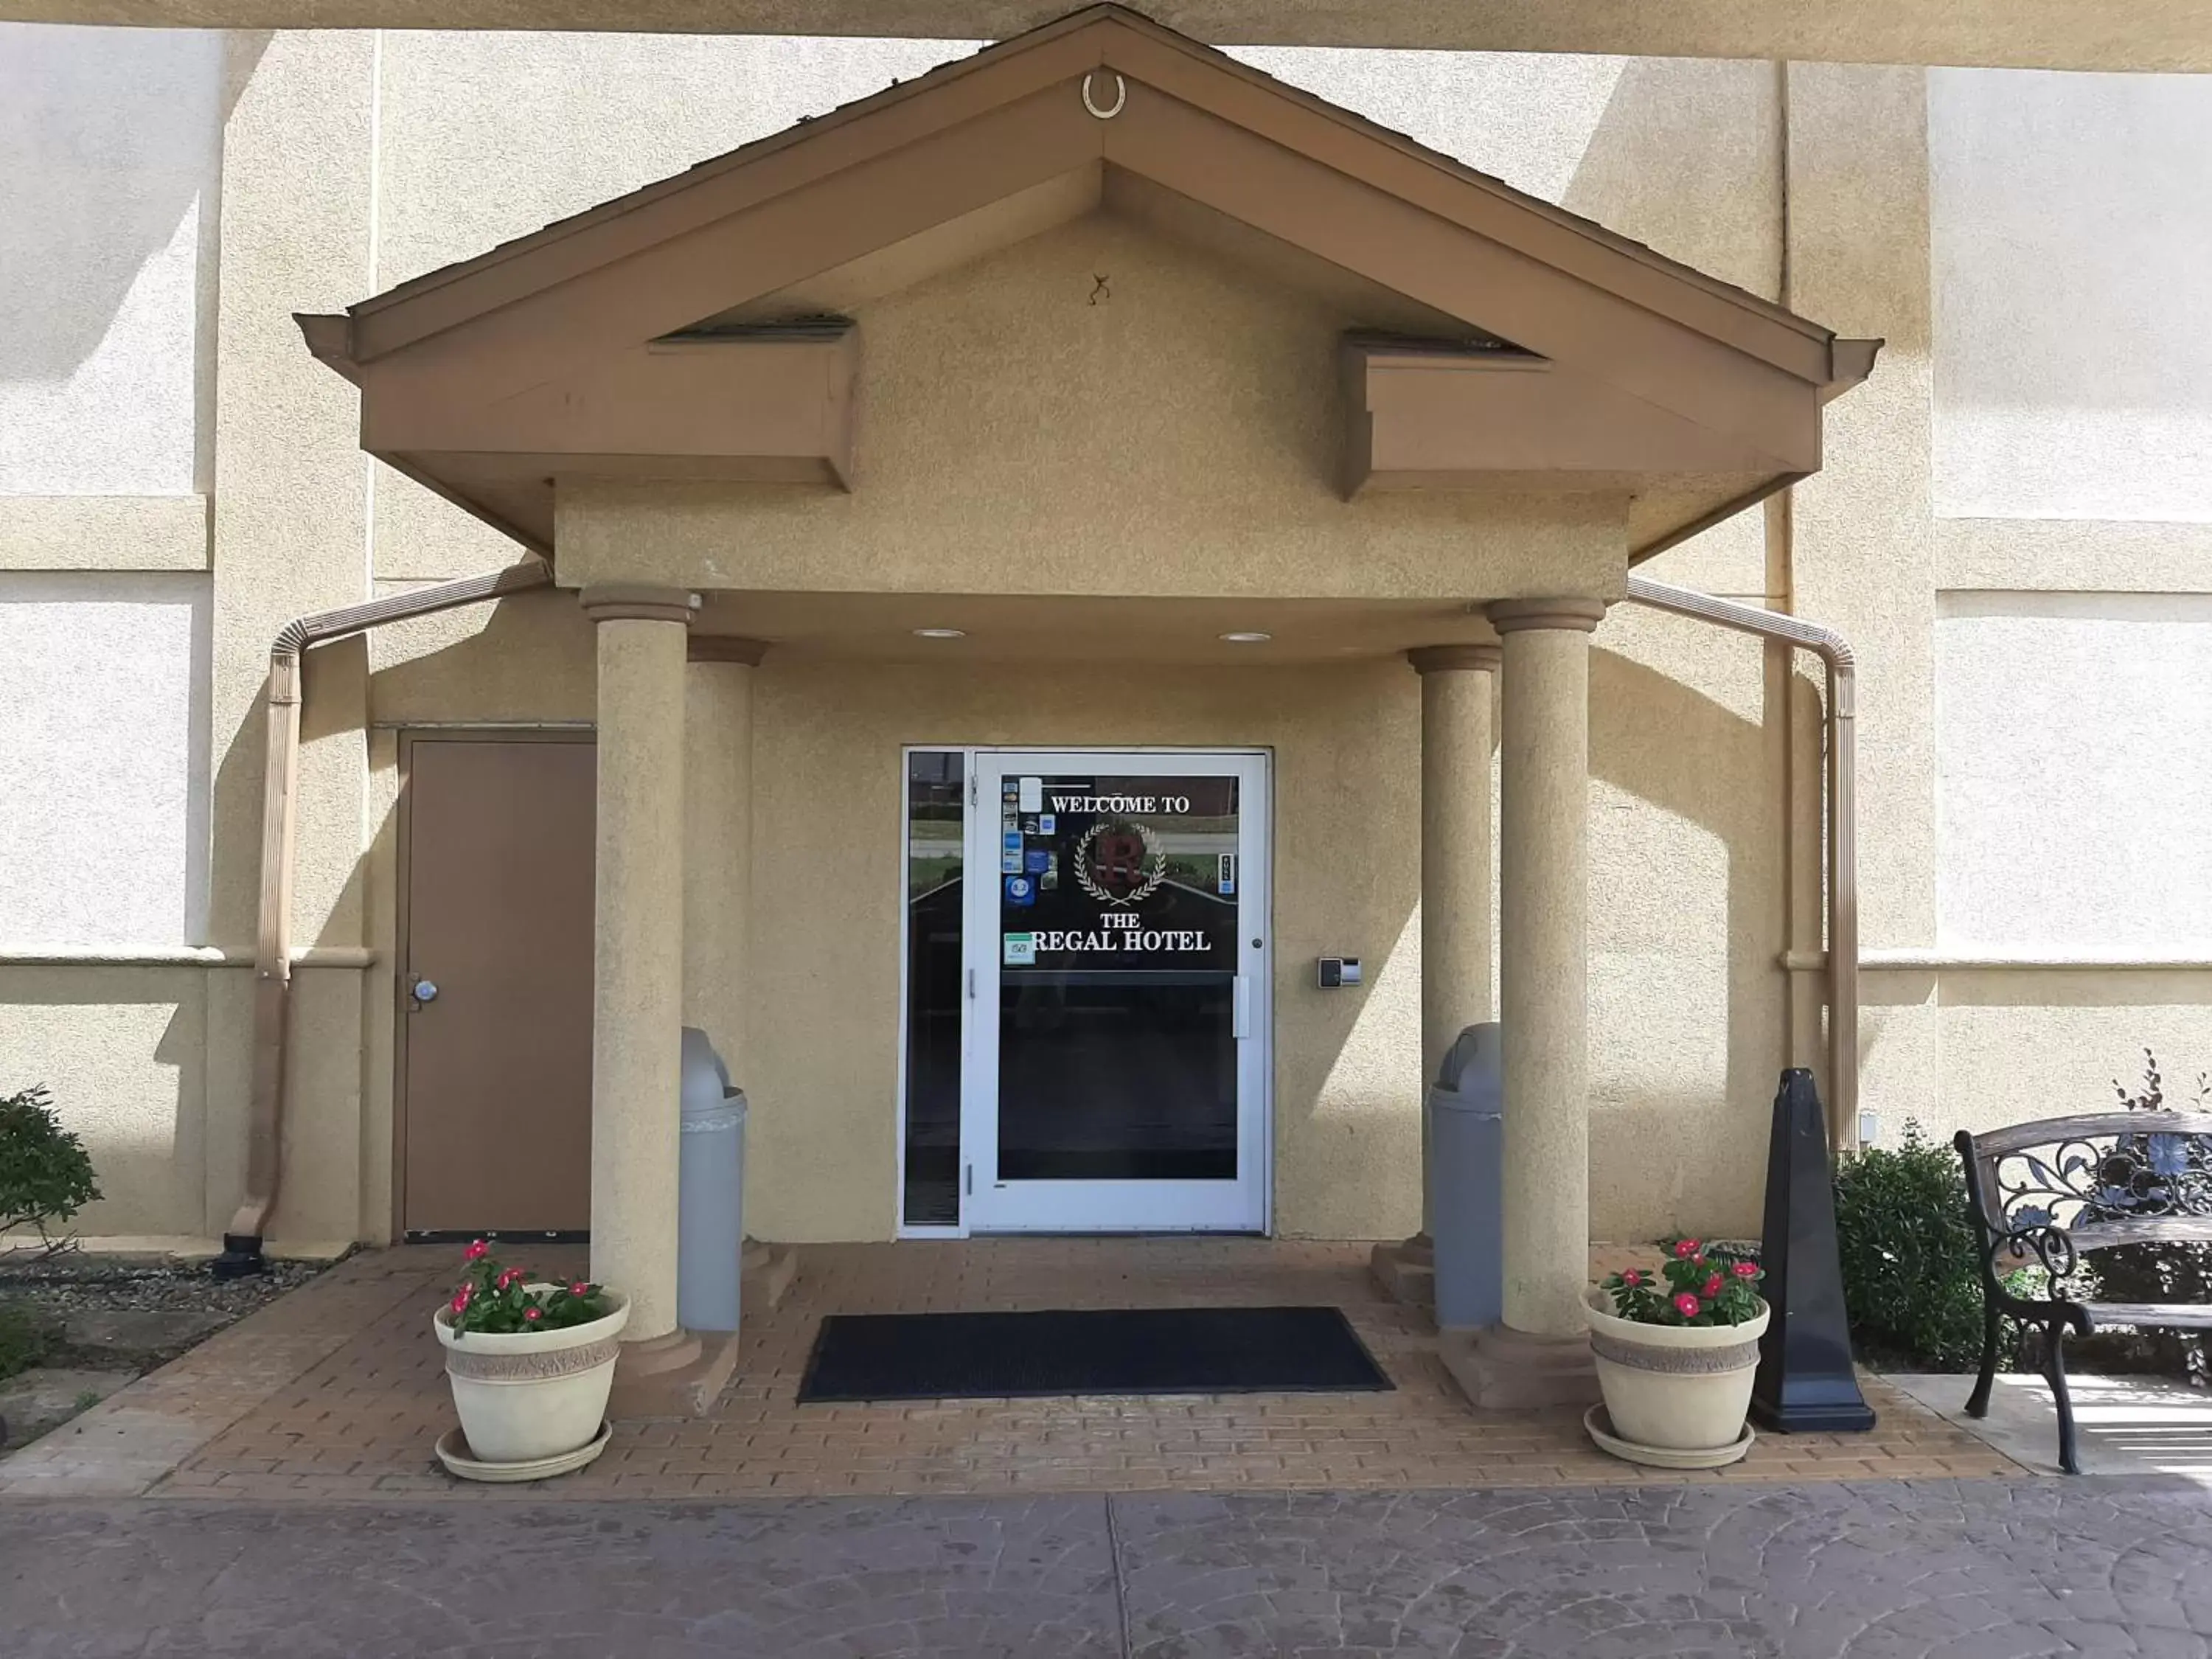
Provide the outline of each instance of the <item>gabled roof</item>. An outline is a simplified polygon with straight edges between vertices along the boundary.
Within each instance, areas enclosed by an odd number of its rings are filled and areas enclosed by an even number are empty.
[[[1480,337],[1504,339],[1571,377],[1604,386],[1613,410],[1650,405],[1671,421],[1717,433],[1743,477],[1803,473],[1818,465],[1819,404],[1868,372],[1872,349],[1664,256],[1114,4],[1088,9],[361,302],[341,318],[302,319],[312,349],[364,386],[364,446],[529,542],[550,535],[550,473],[562,449],[540,418],[525,436],[501,430],[518,404],[582,374],[601,409],[684,371],[622,361],[832,271],[961,245],[947,228],[1001,218],[1011,234],[1036,228],[1036,215],[1097,205],[1103,178],[1125,173],[1312,256]],[[729,442],[768,443],[769,454],[723,474],[851,482],[833,454],[836,390],[812,391],[827,368],[784,351],[771,378],[805,433],[791,439],[712,434],[683,450],[684,472],[713,474]],[[588,450],[595,468],[632,453],[618,434],[600,431]],[[437,458],[511,454],[511,466]]]

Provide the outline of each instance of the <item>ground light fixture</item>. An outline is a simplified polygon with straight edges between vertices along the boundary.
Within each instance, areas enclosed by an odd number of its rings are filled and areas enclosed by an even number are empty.
[[[1240,644],[1254,644],[1269,642],[1273,635],[1267,632],[1247,630],[1225,632],[1218,636],[1222,641]]]
[[[950,640],[965,638],[965,630],[949,627],[918,627],[911,630],[915,636],[926,639],[939,640]]]

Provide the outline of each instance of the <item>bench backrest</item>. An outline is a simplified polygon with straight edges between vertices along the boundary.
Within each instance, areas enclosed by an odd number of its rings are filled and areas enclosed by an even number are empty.
[[[2212,1242],[2212,1113],[2122,1110],[2024,1122],[1976,1136],[1962,1130],[1956,1138],[1977,1221],[1991,1234],[2043,1224],[2065,1228],[2077,1250],[2087,1251],[2130,1243]]]

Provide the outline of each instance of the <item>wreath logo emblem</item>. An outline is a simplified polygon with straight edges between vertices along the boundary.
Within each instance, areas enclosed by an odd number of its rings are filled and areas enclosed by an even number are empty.
[[[1076,880],[1086,894],[1107,908],[1130,908],[1151,895],[1165,879],[1168,862],[1153,830],[1140,822],[1127,820],[1111,822],[1101,818],[1086,830],[1077,843],[1073,860]]]

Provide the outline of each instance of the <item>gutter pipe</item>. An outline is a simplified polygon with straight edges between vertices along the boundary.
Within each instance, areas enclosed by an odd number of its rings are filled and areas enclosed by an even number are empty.
[[[296,814],[302,654],[313,647],[370,631],[385,624],[498,599],[551,583],[550,568],[534,557],[492,574],[455,580],[295,619],[281,629],[272,647],[267,683],[261,866],[254,961],[253,1058],[250,1089],[246,1196],[223,1236],[222,1253],[211,1266],[216,1278],[230,1279],[264,1271],[263,1233],[276,1202],[280,1182],[289,994],[293,962],[290,921]]]
[[[1627,580],[1627,599],[1639,605],[1812,651],[1826,665],[1828,768],[1826,859],[1826,963],[1829,985],[1829,1070],[1828,1130],[1831,1147],[1842,1152],[1858,1147],[1858,899],[1856,863],[1855,737],[1856,665],[1850,646],[1837,632],[1796,617],[1631,574]]]

